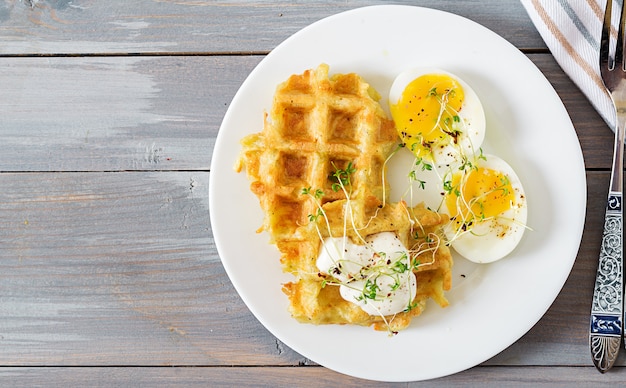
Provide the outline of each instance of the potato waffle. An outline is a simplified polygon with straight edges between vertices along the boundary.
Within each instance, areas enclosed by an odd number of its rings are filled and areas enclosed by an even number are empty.
[[[354,199],[372,195],[380,197],[383,191],[382,176],[383,163],[398,141],[394,125],[386,116],[373,96],[375,92],[355,74],[338,75],[328,79],[328,66],[320,65],[317,69],[305,71],[302,75],[293,75],[277,88],[270,114],[266,118],[263,132],[246,137],[243,141],[244,148],[243,159],[248,174],[252,180],[251,190],[258,196],[266,213],[264,228],[269,231],[273,242],[292,241],[299,226],[308,223],[308,215],[316,212],[315,204],[301,194],[303,188],[311,187],[325,190],[325,202],[343,199],[344,195],[331,189],[332,181],[328,179],[338,169],[344,169],[351,161],[357,171],[352,182]]]
[[[417,260],[420,264],[416,272],[417,284],[417,294],[413,301],[413,308],[408,311],[385,317],[368,314],[355,304],[344,300],[340,294],[338,285],[325,285],[324,280],[333,280],[328,276],[321,274],[317,268],[315,259],[319,252],[319,238],[315,233],[315,227],[301,227],[301,229],[308,228],[311,235],[311,241],[286,245],[292,249],[283,251],[286,260],[296,262],[299,270],[296,281],[284,285],[283,290],[290,298],[290,311],[293,317],[302,323],[325,324],[331,323],[344,324],[373,325],[376,330],[385,330],[396,332],[407,327],[412,318],[422,313],[426,306],[426,302],[430,297],[442,307],[449,305],[443,292],[451,288],[452,257],[447,246],[440,242],[440,228],[445,218],[419,205],[413,208],[407,208],[404,202],[383,205],[373,198],[369,198],[366,207],[374,213],[365,226],[359,229],[358,233],[364,236],[387,231],[394,232],[409,250],[412,259]],[[318,220],[318,229],[324,238],[331,234],[335,236],[341,236],[344,230],[344,208],[346,201],[341,200],[326,204],[322,207],[330,221],[330,230],[326,229],[324,220]],[[345,233],[352,238],[357,232],[349,227]]]
[[[399,142],[393,122],[385,114],[378,102],[379,94],[355,73],[334,75],[329,78],[327,65],[323,64],[315,69],[291,77],[277,87],[270,113],[266,114],[263,131],[246,137],[242,140],[243,150],[235,170],[240,171],[244,166],[251,181],[251,189],[258,197],[265,214],[263,225],[258,231],[267,230],[270,235],[270,242],[276,244],[281,253],[281,260],[284,270],[295,275],[296,281],[283,286],[290,299],[292,315],[300,321],[314,323],[351,323],[368,325],[389,320],[369,315],[353,304],[342,299],[335,287],[322,287],[323,281],[315,264],[321,244],[319,230],[324,235],[342,233],[336,228],[343,228],[345,205],[350,207],[351,223],[361,233],[370,234],[379,231],[395,231],[409,247],[416,243],[409,235],[415,223],[424,224],[422,217],[428,218],[435,214],[438,226],[439,215],[422,209],[418,209],[420,219],[412,219],[415,209],[408,210],[404,204],[384,204],[384,197],[387,189],[384,178],[385,162]],[[426,281],[418,293],[419,305],[411,314],[417,314],[422,311],[424,295],[434,297],[441,304],[447,303],[442,293],[445,282],[449,288],[451,259],[446,247],[439,250],[440,259],[430,265],[440,269],[430,271],[430,283],[438,283],[437,287],[428,287]],[[336,172],[351,169],[348,194],[334,186],[337,182]],[[326,226],[317,228],[310,218],[319,211],[320,205],[332,226],[328,231]],[[318,201],[302,192],[306,188],[323,192]],[[392,327],[402,328],[409,322],[406,321]],[[425,231],[436,226],[424,225]]]

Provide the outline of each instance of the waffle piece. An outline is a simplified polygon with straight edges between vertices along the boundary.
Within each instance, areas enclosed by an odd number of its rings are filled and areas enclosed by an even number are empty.
[[[301,194],[303,188],[311,187],[324,190],[324,200],[328,202],[344,198],[343,193],[332,191],[333,181],[328,178],[338,169],[344,169],[351,163],[357,171],[352,181],[354,199],[370,195],[381,197],[384,190],[381,173],[384,161],[398,143],[397,135],[393,122],[387,118],[377,101],[378,97],[375,91],[356,74],[336,75],[329,79],[327,65],[322,64],[316,70],[308,70],[300,75],[294,75],[277,87],[270,113],[266,118],[263,132],[245,137],[242,142],[244,147],[242,161],[252,182],[251,189],[258,197],[266,215],[262,229],[269,231],[273,243],[303,238],[294,235],[299,226],[308,223],[308,215],[316,212],[315,205]]]
[[[404,202],[383,205],[375,202],[370,198],[370,206],[379,209],[365,226],[354,229],[348,228],[346,233],[352,240],[358,234],[365,236],[381,232],[394,232],[409,250],[411,261],[415,260],[420,263],[415,273],[417,280],[417,293],[412,302],[413,309],[386,317],[368,314],[356,305],[343,299],[337,285],[329,285],[324,282],[333,279],[321,273],[315,266],[320,244],[314,241],[306,244],[299,244],[300,250],[286,251],[286,261],[298,262],[300,271],[296,281],[285,284],[282,290],[289,296],[291,315],[300,322],[316,324],[342,324],[373,325],[376,330],[386,330],[394,333],[407,327],[413,317],[420,315],[426,307],[426,302],[430,297],[442,307],[449,305],[444,292],[450,289],[452,281],[451,271],[453,262],[449,249],[442,241],[440,228],[446,218],[425,208],[423,204],[409,209]],[[313,223],[301,228],[318,229],[324,237],[342,235],[344,230],[344,208],[347,201],[337,201],[323,206],[330,223],[330,229],[326,228],[324,219],[317,221],[317,228]]]
[[[350,228],[345,233],[366,235],[382,231],[394,231],[410,247],[416,243],[409,235],[415,225],[421,225],[423,220],[409,217],[413,212],[403,204],[384,204],[384,197],[387,189],[384,178],[385,162],[399,142],[393,122],[385,114],[378,102],[379,96],[360,76],[353,74],[328,75],[328,65],[322,64],[317,68],[291,77],[277,87],[270,112],[265,117],[263,132],[246,136],[242,141],[243,149],[235,170],[245,169],[251,181],[251,190],[257,195],[265,215],[261,230],[269,232],[270,242],[276,245],[281,253],[282,268],[295,276],[294,282],[284,285],[283,291],[290,297],[292,315],[300,321],[314,323],[352,323],[366,325],[390,321],[386,317],[372,317],[353,304],[342,299],[335,287],[322,287],[324,280],[319,274],[315,262],[321,246],[320,235],[342,235],[346,205],[350,207]],[[444,305],[443,289],[449,288],[449,253],[446,248],[439,250],[442,258],[431,265],[437,269],[418,271],[418,277],[427,279],[418,291],[419,304],[406,317],[398,318],[396,328],[403,328],[410,321],[409,317],[420,313],[427,295]],[[310,220],[320,212],[320,206],[331,226],[330,230]],[[340,171],[349,171],[349,180],[343,190],[337,188],[343,176],[337,176]],[[303,193],[303,188],[320,193],[318,201]],[[428,212],[429,217],[440,218],[436,213]]]

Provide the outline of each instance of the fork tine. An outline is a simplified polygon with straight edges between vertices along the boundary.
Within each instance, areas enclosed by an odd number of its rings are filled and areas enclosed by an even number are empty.
[[[624,2],[622,2],[622,11],[619,17],[619,25],[617,38],[615,58],[614,63],[615,63],[615,67],[619,66],[623,72],[625,70],[623,57],[624,55],[624,42],[625,44],[624,35],[624,29],[625,15],[626,7],[624,6]],[[612,2],[612,0],[608,0],[608,4]]]
[[[599,58],[601,72],[607,69],[612,69],[614,64],[609,57],[609,53],[611,24],[612,4],[613,0],[607,0],[605,11],[604,20],[602,28],[601,40],[600,45],[600,53]]]

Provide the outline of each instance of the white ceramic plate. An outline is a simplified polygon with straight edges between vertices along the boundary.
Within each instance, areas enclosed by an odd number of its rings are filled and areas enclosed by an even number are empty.
[[[582,153],[570,119],[555,91],[539,70],[517,49],[490,30],[457,15],[424,8],[405,6],[375,6],[357,9],[329,17],[306,27],[275,48],[250,74],[234,98],[220,128],[212,160],[210,180],[210,209],[214,238],[225,269],[241,297],[260,322],[281,341],[307,358],[336,371],[361,378],[385,381],[410,381],[430,379],[462,371],[489,359],[516,341],[538,322],[557,296],[570,272],[579,247],[585,215],[586,183]],[[525,186],[529,208],[528,225],[535,230],[526,233],[521,243],[509,257],[496,263],[478,266],[456,257],[453,289],[447,294],[451,305],[444,309],[431,302],[424,314],[413,321],[410,327],[393,338],[369,328],[337,325],[317,326],[297,323],[287,312],[288,301],[281,291],[281,284],[292,279],[281,272],[278,251],[268,243],[268,235],[254,233],[262,222],[262,213],[244,173],[236,174],[232,168],[241,150],[239,140],[245,135],[262,130],[264,112],[270,109],[275,86],[290,76],[323,63],[329,63],[331,73],[357,72],[383,95],[387,95],[394,77],[405,69],[417,66],[439,67],[458,75],[472,86],[484,104],[488,126],[484,149],[506,159],[517,172]]]

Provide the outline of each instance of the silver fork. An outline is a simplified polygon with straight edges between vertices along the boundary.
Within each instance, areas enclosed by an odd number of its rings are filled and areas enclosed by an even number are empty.
[[[622,339],[624,318],[623,311],[624,288],[623,275],[623,230],[622,226],[623,214],[622,206],[624,138],[626,119],[626,73],[624,67],[624,23],[625,7],[622,5],[615,50],[610,50],[610,38],[613,0],[607,0],[601,40],[599,64],[603,82],[610,95],[616,110],[617,122],[615,129],[615,138],[610,185],[605,216],[605,222],[593,297],[590,322],[590,348],[593,361],[598,370],[603,373],[612,367],[618,355]]]

